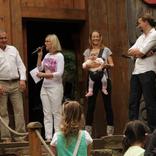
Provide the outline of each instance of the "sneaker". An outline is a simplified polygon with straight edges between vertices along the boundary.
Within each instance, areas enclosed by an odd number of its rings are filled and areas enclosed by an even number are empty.
[[[93,92],[89,92],[84,96],[89,97],[93,95]]]
[[[106,129],[107,135],[108,136],[113,136],[114,132],[114,126],[107,125],[107,131]]]
[[[46,142],[49,143],[53,140],[51,139],[46,139]]]
[[[102,89],[102,92],[106,95],[108,95],[108,91],[106,89]]]

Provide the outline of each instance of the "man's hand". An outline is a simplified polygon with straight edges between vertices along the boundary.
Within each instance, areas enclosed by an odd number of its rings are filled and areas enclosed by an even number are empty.
[[[20,80],[19,82],[20,90],[23,91],[26,89],[26,85],[25,80]]]
[[[136,58],[140,58],[144,56],[144,54],[140,52],[141,51],[137,48],[132,48],[134,49],[129,50],[128,55],[132,56]]]
[[[44,73],[42,72],[38,72],[36,75],[37,77],[42,78],[44,77]]]
[[[0,85],[0,95],[3,95],[6,91],[6,87],[2,85]]]

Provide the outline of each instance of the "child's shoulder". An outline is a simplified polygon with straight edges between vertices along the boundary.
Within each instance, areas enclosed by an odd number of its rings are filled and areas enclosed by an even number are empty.
[[[81,130],[82,134],[86,136],[90,136],[90,134],[85,130]]]

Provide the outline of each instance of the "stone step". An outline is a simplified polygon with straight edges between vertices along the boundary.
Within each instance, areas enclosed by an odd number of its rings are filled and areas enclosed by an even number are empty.
[[[92,152],[92,156],[122,156],[123,155],[121,151],[114,150],[108,149],[96,149],[98,150],[93,150]]]
[[[93,148],[96,149],[122,149],[122,144],[123,136],[121,135],[115,135],[111,136],[106,136],[99,138],[93,139]]]
[[[93,146],[92,155],[95,156],[120,156],[124,155],[122,153],[122,142],[123,136],[121,135],[115,135],[113,136],[105,136],[101,138],[93,139]]]
[[[0,156],[30,156],[29,145],[29,143],[27,142],[21,143],[23,142],[12,142],[10,143],[0,143]],[[48,156],[48,152],[46,150],[44,146],[42,146],[42,156]],[[45,142],[48,144],[49,146],[49,142]]]

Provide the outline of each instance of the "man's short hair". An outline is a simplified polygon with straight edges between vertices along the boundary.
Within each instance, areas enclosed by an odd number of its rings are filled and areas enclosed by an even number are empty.
[[[151,25],[149,26],[155,27],[156,25],[156,21],[152,15],[148,13],[145,14],[139,17],[140,18],[145,22],[146,21]]]
[[[6,32],[5,31],[5,30],[0,28],[0,33]]]

